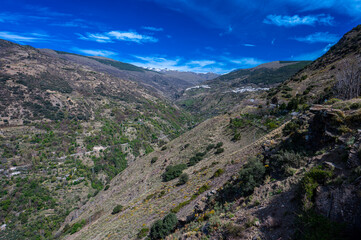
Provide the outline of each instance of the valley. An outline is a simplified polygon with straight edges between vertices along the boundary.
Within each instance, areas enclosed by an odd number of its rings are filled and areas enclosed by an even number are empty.
[[[354,239],[360,233],[361,139],[360,61],[361,49],[361,24],[349,32],[326,53],[315,61],[279,61],[262,64],[253,68],[236,70],[227,74],[199,73],[144,68],[102,57],[93,57],[18,44],[0,39],[0,239],[236,239],[315,239],[321,236],[325,239]],[[349,83],[342,70],[349,66],[355,66],[357,78]]]

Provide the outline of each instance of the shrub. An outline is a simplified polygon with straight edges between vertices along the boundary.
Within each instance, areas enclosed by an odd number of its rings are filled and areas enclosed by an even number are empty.
[[[224,152],[224,149],[222,148],[217,148],[217,151],[216,149],[215,154],[220,154]]]
[[[224,169],[219,169],[214,173],[213,178],[216,178],[220,176],[224,173]]]
[[[303,206],[304,210],[308,210],[312,208],[313,204],[314,196],[315,191],[319,185],[320,184],[324,184],[328,179],[332,177],[332,171],[324,170],[320,168],[322,167],[314,167],[316,168],[312,168],[308,173],[307,172],[301,181],[301,193],[303,196]]]
[[[345,233],[347,230],[346,225],[330,221],[329,219],[312,211],[308,211],[299,216],[299,221],[295,238],[297,240],[306,240],[327,239],[332,240],[351,239]]]
[[[266,170],[262,162],[255,158],[251,158],[248,163],[246,163],[239,173],[237,178],[231,182],[227,183],[219,193],[217,197],[219,202],[232,201],[237,198],[241,196],[247,196],[253,193],[254,188],[259,186],[263,181]]]
[[[211,149],[215,148],[215,145],[213,144],[209,144],[206,149],[208,151],[213,150]]]
[[[167,167],[165,172],[163,173],[162,177],[165,182],[172,180],[180,176],[181,175],[183,170],[187,168],[188,167],[184,164],[177,164],[179,165],[169,166]]]
[[[287,124],[286,125],[283,129],[283,131],[282,129],[284,135],[288,135],[292,133],[297,131],[300,128],[301,124],[302,123],[297,120],[293,120]]]
[[[161,151],[165,151],[167,148],[167,146],[163,146],[161,149]]]
[[[85,226],[86,222],[84,219],[82,220],[81,221],[74,224],[72,226],[69,230],[70,230],[70,234],[73,234],[80,230],[81,228]]]
[[[296,153],[292,151],[281,151],[276,154],[272,155],[272,156],[270,160],[270,168],[273,173],[280,173],[283,175],[287,176],[291,176],[292,170],[290,169],[294,168],[298,168],[305,164],[304,158],[301,155]]]
[[[188,182],[189,178],[188,174],[187,173],[183,173],[179,176],[179,180],[177,185],[179,186],[184,184]]]
[[[137,235],[138,240],[139,239],[143,239],[142,238],[146,237],[149,232],[149,228],[142,228]]]
[[[154,164],[158,159],[158,157],[153,157],[151,160],[151,164]]]
[[[215,148],[219,148],[223,146],[223,142],[218,142]]]
[[[106,185],[104,189],[104,191],[108,190],[110,186],[108,185]]]
[[[163,218],[163,220],[157,220],[152,226],[150,231],[150,235],[149,235],[151,239],[162,239],[171,233],[175,228],[178,222],[176,215],[174,213],[170,213]]]
[[[123,208],[123,206],[122,205],[118,205],[115,207],[114,208],[112,212],[113,215],[119,213]]]
[[[241,237],[242,235],[243,230],[244,232],[244,227],[237,225],[234,224],[230,222],[226,223],[228,224],[225,224],[224,228],[226,233],[228,237]]]
[[[350,105],[350,109],[355,110],[360,108],[361,106],[361,104],[359,103],[353,103]]]

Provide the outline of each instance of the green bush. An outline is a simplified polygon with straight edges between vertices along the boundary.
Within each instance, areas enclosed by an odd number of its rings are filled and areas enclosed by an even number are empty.
[[[223,142],[218,142],[215,148],[219,148],[223,146]]]
[[[215,152],[216,156],[218,154],[220,154],[224,152],[224,149],[222,148],[217,148],[217,150]]]
[[[162,239],[171,233],[175,228],[178,222],[176,215],[174,213],[170,213],[163,218],[163,220],[158,220],[152,225],[149,236],[152,239]]]
[[[223,202],[232,201],[237,198],[243,196],[247,196],[253,193],[254,188],[258,186],[263,183],[264,176],[266,171],[265,167],[261,161],[255,158],[251,158],[244,166],[239,173],[237,178],[231,182],[225,184],[222,190],[218,193],[217,199],[219,202]]]
[[[182,173],[179,177],[178,186],[183,185],[188,182],[189,178],[188,174],[186,173]]]
[[[119,213],[121,210],[122,212],[123,206],[122,205],[118,205],[115,207],[114,208],[112,212],[113,215]]]
[[[144,238],[145,237],[148,235],[150,229],[148,228],[142,228],[137,235],[137,238],[140,239]]]
[[[297,120],[292,120],[291,122],[287,123],[285,127],[283,129],[283,131],[282,129],[284,135],[288,135],[292,133],[297,131],[301,126],[302,124]]]
[[[179,165],[169,166],[167,167],[165,172],[163,173],[162,177],[164,182],[166,182],[174,179],[180,176],[181,175],[183,170],[187,168],[186,164],[177,164]]]
[[[154,164],[158,159],[158,157],[153,157],[151,160],[151,164]]]
[[[81,228],[85,226],[86,222],[84,219],[82,220],[81,221],[76,223],[73,225],[72,226],[69,230],[70,230],[70,234],[73,234],[80,230]]]
[[[290,176],[291,171],[289,170],[292,168],[299,168],[305,164],[305,160],[304,159],[301,155],[296,153],[292,151],[281,151],[276,154],[272,155],[270,161],[270,168],[273,174],[274,173],[279,173],[282,175],[286,176]]]
[[[301,181],[300,188],[301,186],[301,193],[303,196],[303,208],[304,210],[308,210],[312,208],[313,207],[313,203],[315,192],[317,188],[320,184],[325,184],[327,180],[331,178],[333,174],[332,171],[324,170],[320,167],[314,167],[316,168],[312,168],[308,173],[307,172]]]
[[[347,229],[345,225],[331,221],[327,218],[312,211],[308,211],[300,215],[295,238],[297,240],[316,240],[321,239],[334,240],[351,239],[346,234]]]
[[[224,169],[219,169],[214,173],[213,178],[216,178],[220,176],[224,173]]]
[[[208,151],[213,150],[211,149],[215,148],[215,144],[209,144],[206,149]]]

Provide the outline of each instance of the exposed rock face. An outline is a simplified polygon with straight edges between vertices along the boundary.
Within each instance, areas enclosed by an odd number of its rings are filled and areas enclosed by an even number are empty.
[[[357,234],[361,233],[361,179],[359,181],[349,185],[343,185],[337,188],[325,186],[318,189],[315,203],[316,211],[327,217],[333,221],[338,222],[345,222],[350,229],[353,234]]]

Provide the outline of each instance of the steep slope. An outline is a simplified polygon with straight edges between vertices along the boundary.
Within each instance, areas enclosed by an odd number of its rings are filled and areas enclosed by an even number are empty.
[[[254,68],[249,69],[237,70],[214,79],[202,83],[201,86],[186,89],[178,100],[177,98],[177,104],[187,110],[204,118],[211,116],[213,116],[228,110],[233,106],[235,102],[239,102],[243,99],[248,98],[252,98],[250,93],[254,92],[267,90],[270,87],[280,83],[286,80],[311,62],[306,61],[302,62],[290,62],[278,61],[260,65]]]
[[[191,116],[169,102],[160,95],[145,88],[141,85],[97,70],[86,65],[81,65],[43,52],[29,46],[24,46],[1,40],[0,45],[0,183],[0,223],[6,225],[6,231],[1,233],[0,239],[22,239],[51,238],[52,232],[57,230],[59,225],[74,207],[82,205],[104,188],[113,177],[122,171],[139,156],[147,154],[186,131],[193,124]]]
[[[83,227],[79,232],[65,236],[65,239],[116,239],[120,238],[129,239],[134,239],[139,231],[153,221],[163,217],[173,208],[179,218],[184,220],[193,212],[193,208],[197,201],[204,197],[207,191],[222,186],[232,174],[236,172],[246,159],[260,151],[262,140],[270,139],[281,130],[278,130],[259,140],[263,136],[268,132],[266,127],[262,128],[260,123],[255,120],[246,128],[242,130],[242,139],[238,141],[231,141],[234,132],[229,126],[230,118],[235,116],[222,115],[206,121],[195,128],[174,140],[161,149],[137,160],[118,176],[111,181],[108,191],[103,191],[88,203],[68,216],[63,232],[67,232],[77,223],[85,220]],[[187,169],[183,171],[189,175],[189,180],[185,185],[177,186],[178,179],[165,182],[161,179],[168,166],[173,166],[180,164],[188,164]],[[122,205],[123,209],[120,213],[112,215],[112,209],[118,205]],[[192,156],[204,156],[194,165],[190,163]],[[226,173],[219,177],[212,177],[219,168]],[[244,112],[255,112],[256,108],[251,107]]]

